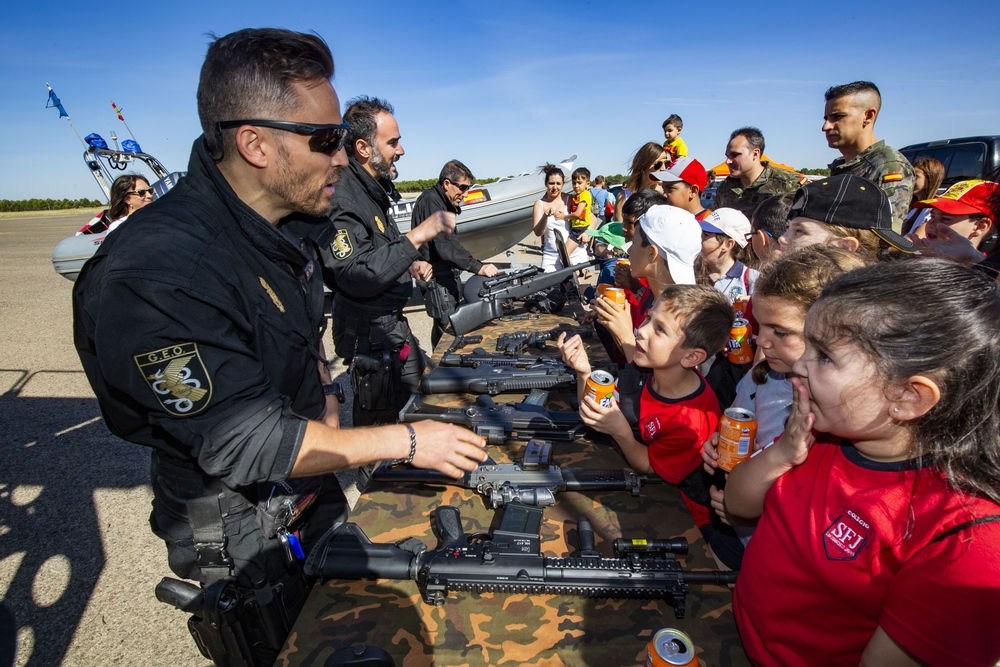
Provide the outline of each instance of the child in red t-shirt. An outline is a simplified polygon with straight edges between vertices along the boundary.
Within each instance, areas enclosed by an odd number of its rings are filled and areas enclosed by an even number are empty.
[[[1000,655],[1000,456],[1000,298],[988,277],[940,260],[884,262],[847,273],[828,285],[808,314],[804,325],[805,352],[793,365],[794,404],[784,432],[775,443],[733,469],[724,492],[729,514],[760,520],[744,556],[732,606],[745,650],[755,665],[995,665]]]
[[[650,310],[646,319],[636,332],[633,363],[623,369],[616,384],[616,397],[603,406],[585,393],[591,366],[579,335],[569,339],[563,333],[557,342],[565,362],[577,371],[581,418],[585,424],[614,438],[631,467],[642,474],[654,472],[667,482],[679,486],[698,527],[707,529],[711,521],[707,477],[700,467],[702,445],[717,428],[720,411],[715,395],[697,370],[698,365],[727,343],[733,317],[732,307],[722,294],[708,286],[674,285],[666,288]]]

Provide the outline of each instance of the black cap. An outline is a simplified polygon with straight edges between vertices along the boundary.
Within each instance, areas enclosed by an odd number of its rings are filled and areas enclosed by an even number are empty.
[[[886,195],[875,183],[850,173],[833,176],[809,183],[796,191],[792,206],[788,214],[788,220],[798,217],[810,218],[828,224],[854,229],[869,230],[890,245],[904,252],[913,253],[918,249],[915,244],[893,231],[891,205]]]

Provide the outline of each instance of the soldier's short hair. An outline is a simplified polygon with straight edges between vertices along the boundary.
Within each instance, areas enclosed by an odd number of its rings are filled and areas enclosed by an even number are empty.
[[[667,125],[673,125],[679,130],[683,130],[683,122],[680,116],[676,114],[672,114],[662,123],[662,128],[665,129]]]
[[[458,160],[451,160],[443,166],[439,176],[439,183],[442,183],[446,180],[456,185],[462,178],[467,178],[471,182],[475,179],[470,169]]]
[[[825,101],[833,100],[862,93],[866,93],[873,94],[877,100],[876,109],[880,109],[881,103],[881,97],[879,89],[874,83],[867,81],[856,81],[851,83],[836,86],[832,86],[824,93]]]
[[[381,113],[394,114],[394,107],[384,99],[365,95],[361,95],[348,101],[344,116],[344,120],[351,126],[348,131],[345,145],[350,155],[356,156],[356,143],[360,138],[373,147],[377,144],[377,116]]]
[[[201,72],[197,93],[198,114],[208,148],[213,155],[232,156],[236,155],[235,128],[221,131],[222,143],[220,147],[215,130],[216,123],[244,119],[280,119],[298,106],[298,99],[291,86],[298,83],[328,80],[334,75],[333,59],[327,44],[317,35],[272,28],[240,30],[215,39],[209,47]]]
[[[733,131],[730,137],[730,141],[734,139],[738,136],[743,136],[752,148],[759,149],[763,156],[765,146],[765,142],[763,134],[758,128],[751,126],[746,126]]]

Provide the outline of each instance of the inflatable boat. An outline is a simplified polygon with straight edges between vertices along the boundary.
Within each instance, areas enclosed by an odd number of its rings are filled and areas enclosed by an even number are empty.
[[[461,212],[457,219],[456,232],[460,241],[477,259],[484,260],[506,251],[521,241],[531,232],[534,202],[542,197],[545,191],[541,168],[491,183],[473,186],[465,195]],[[146,153],[126,153],[105,148],[90,148],[84,155],[85,161],[107,194],[109,190],[107,178],[102,178],[101,159],[106,163],[126,163],[132,160],[142,160],[159,178],[152,186],[155,200],[179,181],[185,172],[169,173],[156,159]],[[84,264],[94,253],[107,236],[107,232],[69,237],[58,243],[53,252],[52,263],[56,272],[72,281],[76,280]],[[399,229],[404,234],[410,230],[410,218],[416,199],[404,199],[393,205],[392,212]],[[576,154],[558,164],[566,174],[570,175]]]

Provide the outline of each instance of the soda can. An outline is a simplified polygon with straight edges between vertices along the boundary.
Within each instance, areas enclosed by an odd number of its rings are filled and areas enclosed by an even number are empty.
[[[630,259],[625,258],[621,258],[616,261],[616,269],[626,268],[630,268]]]
[[[689,636],[678,630],[669,628],[659,630],[650,641],[647,650],[647,667],[689,667],[699,665],[694,645]]]
[[[735,316],[737,318],[744,318],[749,299],[744,295],[740,295],[735,298],[733,303]]]
[[[587,380],[586,387],[585,396],[590,396],[602,407],[611,407],[614,390],[614,378],[610,373],[600,370],[594,370]]]
[[[623,289],[614,287],[608,287],[603,294],[604,297],[617,304],[621,310],[626,310],[626,297]]]
[[[606,283],[601,283],[596,286],[596,295],[599,296],[603,295],[606,290],[613,287],[613,286]]]
[[[752,455],[757,431],[757,425],[754,412],[740,408],[728,408],[724,413],[720,421],[718,448],[718,468],[730,473],[738,463],[748,459]]]
[[[750,342],[750,331],[747,320],[738,317],[734,322],[731,331],[730,339],[728,344],[727,357],[731,362],[738,364],[746,364],[752,362],[754,354],[752,346]]]

